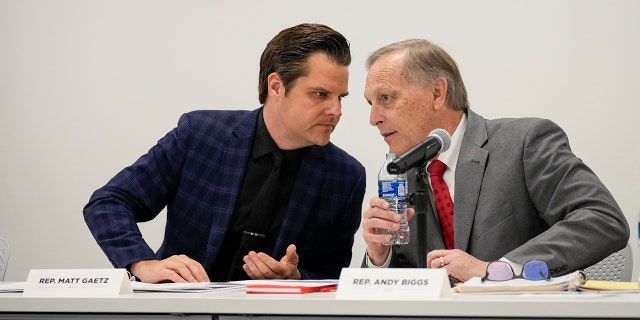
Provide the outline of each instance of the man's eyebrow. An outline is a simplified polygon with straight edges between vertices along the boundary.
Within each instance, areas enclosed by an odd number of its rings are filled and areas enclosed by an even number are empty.
[[[327,89],[323,87],[311,87],[310,90],[313,91],[322,91],[330,93],[332,93],[332,91]],[[341,94],[338,96],[345,97],[349,95],[349,92],[348,91]]]

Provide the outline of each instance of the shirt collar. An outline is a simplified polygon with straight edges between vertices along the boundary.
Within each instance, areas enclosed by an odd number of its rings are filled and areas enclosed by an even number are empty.
[[[263,112],[261,109],[258,119],[256,127],[256,132],[254,137],[253,148],[253,159],[258,158],[264,155],[272,152],[278,149],[277,145],[269,133],[266,127],[263,116]]]
[[[446,165],[448,169],[455,171],[463,137],[466,130],[467,118],[467,114],[463,112],[463,115],[456,129],[451,137],[451,142],[450,146],[447,151],[440,153],[437,159],[441,161]]]
[[[259,113],[258,120],[256,126],[256,133],[255,133],[252,151],[252,155],[254,159],[258,158],[279,149],[277,145],[266,128],[263,115],[263,109]],[[308,147],[291,150],[282,150],[289,162],[293,164],[301,161],[301,157],[308,148]]]

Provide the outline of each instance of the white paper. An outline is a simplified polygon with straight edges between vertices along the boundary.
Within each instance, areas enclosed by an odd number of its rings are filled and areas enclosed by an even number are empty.
[[[575,277],[575,274],[571,273],[563,276],[551,278],[550,280],[537,280],[515,279],[504,281],[486,281],[482,282],[480,277],[475,277],[462,284],[458,285],[455,290],[462,293],[467,292],[514,292],[557,291],[563,291],[568,289]]]
[[[184,283],[163,283],[153,284],[134,281],[130,283],[135,292],[175,292],[188,293],[205,292],[225,290],[237,288],[244,288],[241,285],[224,282],[206,282]]]
[[[26,285],[26,282],[0,282],[0,293],[19,292],[23,292]]]

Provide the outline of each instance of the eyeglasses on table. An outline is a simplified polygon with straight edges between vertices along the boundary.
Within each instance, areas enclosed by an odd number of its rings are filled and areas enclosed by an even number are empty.
[[[550,274],[548,266],[544,261],[533,260],[524,264],[521,275],[516,275],[510,264],[504,261],[491,261],[487,267],[486,275],[481,279],[483,283],[485,280],[493,281],[505,281],[519,278],[529,280],[550,280]]]

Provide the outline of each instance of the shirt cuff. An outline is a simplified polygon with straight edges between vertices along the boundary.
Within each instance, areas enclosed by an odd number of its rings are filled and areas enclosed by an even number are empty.
[[[516,276],[520,276],[522,272],[523,267],[524,266],[520,264],[510,260],[505,257],[503,257],[500,259],[499,260],[507,263],[512,267],[513,271]]]
[[[365,263],[367,268],[386,268],[389,266],[391,258],[391,255],[392,249],[390,248],[388,255],[383,265],[379,266],[374,265],[370,258],[367,251],[366,254],[365,252],[366,256]]]

